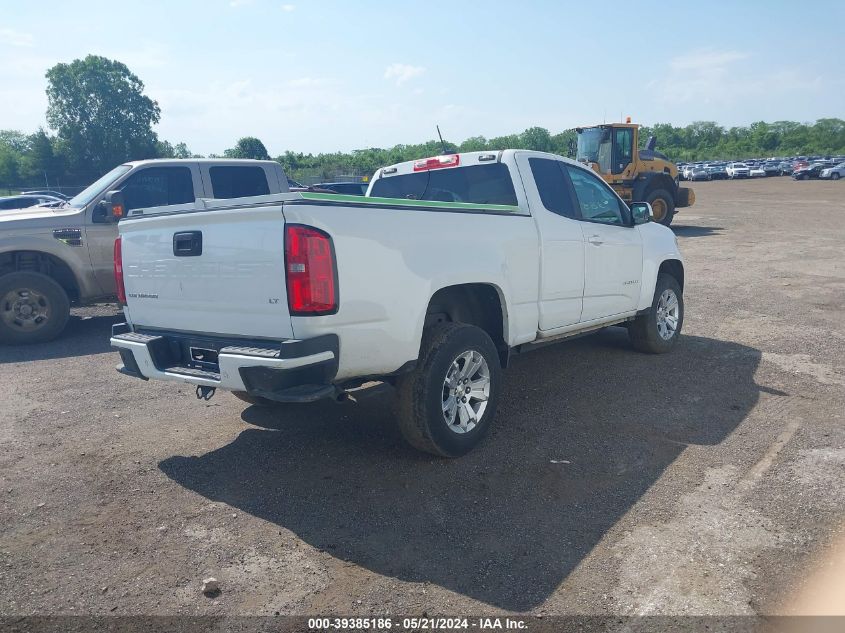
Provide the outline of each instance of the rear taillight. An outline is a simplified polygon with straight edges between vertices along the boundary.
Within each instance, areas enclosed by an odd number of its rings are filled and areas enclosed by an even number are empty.
[[[443,155],[415,161],[413,168],[413,172],[425,171],[444,168],[455,167],[459,166],[460,162],[460,155],[456,154],[451,155]]]
[[[114,247],[114,273],[118,303],[121,305],[126,305],[126,297],[124,281],[122,258],[122,251],[121,238],[119,237],[115,240]]]
[[[337,275],[334,252],[332,241],[328,234],[312,227],[297,225],[287,225],[285,243],[285,266],[289,313],[293,316],[333,314],[338,310],[337,293]]]

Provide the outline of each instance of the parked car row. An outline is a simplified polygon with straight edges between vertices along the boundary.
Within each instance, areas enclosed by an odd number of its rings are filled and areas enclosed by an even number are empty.
[[[834,180],[845,176],[845,172],[842,168],[845,163],[845,156],[799,156],[790,158],[753,159],[741,161],[718,161],[687,163],[678,163],[679,179],[693,181],[727,179],[754,178],[791,175],[796,179],[825,178]]]
[[[792,175],[795,180],[824,179],[838,180],[845,175],[845,161],[832,165],[827,162],[819,162],[810,164],[796,169]]]

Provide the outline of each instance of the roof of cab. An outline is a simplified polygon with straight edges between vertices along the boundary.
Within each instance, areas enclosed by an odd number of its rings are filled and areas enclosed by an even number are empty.
[[[161,165],[193,163],[211,163],[219,165],[239,165],[243,164],[280,165],[277,161],[269,160],[243,159],[217,158],[189,158],[185,159],[167,158],[161,159],[149,159],[134,161],[128,161],[122,164],[133,166],[150,165],[152,164]]]

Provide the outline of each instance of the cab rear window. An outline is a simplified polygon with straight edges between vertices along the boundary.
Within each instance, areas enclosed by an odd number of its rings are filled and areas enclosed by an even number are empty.
[[[447,168],[379,178],[373,183],[370,196],[377,197],[482,204],[511,205],[516,206],[517,200],[509,171],[506,165],[499,163],[453,168]]]
[[[270,193],[265,170],[259,166],[216,166],[209,169],[214,198],[223,199],[266,195]]]

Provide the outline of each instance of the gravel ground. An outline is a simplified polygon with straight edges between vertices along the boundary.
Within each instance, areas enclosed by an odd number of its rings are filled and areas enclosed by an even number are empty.
[[[0,351],[0,614],[359,614],[514,613],[553,614],[782,614],[843,534],[845,522],[845,321],[845,184],[772,178],[758,181],[694,183],[698,204],[678,214],[675,228],[687,261],[685,337],[674,353],[659,357],[636,354],[619,328],[519,356],[508,371],[496,428],[482,446],[465,458],[445,462],[407,449],[394,425],[394,393],[387,387],[362,394],[357,404],[289,406],[273,411],[246,406],[226,392],[200,403],[186,386],[132,380],[113,371],[119,359],[107,346],[110,327],[121,315],[109,305],[77,310],[65,336],[55,343]],[[220,580],[220,594],[206,598],[199,589],[208,575]]]

